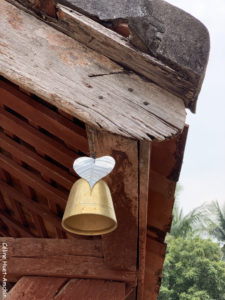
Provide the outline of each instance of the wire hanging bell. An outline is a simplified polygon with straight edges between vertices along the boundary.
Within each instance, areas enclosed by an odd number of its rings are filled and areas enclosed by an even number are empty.
[[[70,193],[64,214],[62,221],[62,225],[64,229],[68,231],[76,234],[85,235],[100,235],[105,234],[111,232],[117,228],[117,222],[110,190],[107,184],[104,180],[100,180],[91,188],[90,184],[84,179],[80,179],[74,183],[71,189]]]

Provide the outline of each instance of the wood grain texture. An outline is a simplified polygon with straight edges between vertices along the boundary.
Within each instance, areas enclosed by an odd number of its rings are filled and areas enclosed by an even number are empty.
[[[156,139],[161,140],[175,135],[183,129],[186,114],[183,101],[152,83],[147,81],[131,72],[127,73],[124,69],[103,56],[90,49],[13,6],[5,1],[1,0],[0,35],[1,39],[0,52],[0,74],[23,88],[89,124],[95,127],[125,136],[141,139]]]
[[[161,60],[139,50],[135,47],[133,47],[129,41],[118,34],[87,17],[83,15],[74,9],[69,8],[60,4],[57,4],[57,14],[59,19],[56,25],[60,30],[59,24],[62,26],[61,30],[62,30],[72,37],[122,65],[146,77],[172,93],[183,99],[187,107],[190,106],[193,110],[194,103],[198,95],[201,83],[197,75],[187,68],[185,69],[181,64],[175,69],[170,65],[170,61]],[[116,29],[124,35],[124,31],[118,26],[113,29],[116,30]],[[125,36],[130,35],[126,25],[125,30]],[[133,29],[135,21],[140,23],[140,20],[134,18],[132,29]],[[143,34],[146,34],[145,29],[142,28]],[[100,13],[103,17],[104,12]],[[148,19],[148,25],[151,24]],[[119,19],[119,12],[118,14],[118,21]],[[82,6],[81,1],[80,4]]]
[[[31,239],[23,238],[19,239],[7,238],[0,238],[0,242],[4,242],[8,244],[7,263],[7,277],[8,281],[17,280],[23,276],[38,276],[74,278],[114,280],[136,285],[136,272],[129,271],[125,271],[121,269],[116,270],[108,266],[104,263],[101,240],[81,239],[62,240],[56,239]]]
[[[58,239],[24,238],[13,238],[5,237],[0,240],[8,244],[8,252],[9,256],[14,257],[34,257],[39,258],[47,256],[58,256],[62,255],[77,256],[87,256],[103,258],[102,243],[100,239],[93,240],[76,238],[72,239]]]
[[[165,235],[169,230],[172,219],[172,212],[174,201],[174,195],[177,181],[178,181],[181,169],[183,159],[185,144],[187,136],[188,131],[188,127],[186,126],[183,131],[182,134],[170,140],[166,141],[162,143],[152,143],[151,169],[150,176],[149,198],[148,221],[148,225],[150,230],[156,230],[156,234],[158,235],[158,238],[164,239]]]
[[[116,163],[114,170],[105,179],[109,185],[111,192],[117,219],[118,223],[117,229],[112,233],[102,236],[104,256],[104,260],[108,265],[113,267],[131,270],[136,270],[137,256],[138,221],[138,145],[136,141],[119,136],[101,132],[90,128],[88,128],[88,134],[90,145],[90,152],[98,157],[105,155],[110,155],[115,159]]]
[[[31,257],[8,257],[8,264],[7,268],[8,272],[8,280],[10,281],[16,278],[17,280],[23,276],[47,276],[71,278],[96,279],[100,279],[120,281],[129,282],[136,282],[136,273],[131,271],[118,270],[112,269],[105,264],[102,258],[91,257],[85,256],[79,256],[61,255],[59,256]]]
[[[101,300],[105,299],[110,300],[123,300],[125,297],[125,283],[119,282],[108,281],[100,280],[84,280],[74,279],[69,281],[66,285],[57,295],[54,299],[57,300],[69,300],[73,299],[88,300]]]
[[[147,229],[147,216],[148,210],[149,188],[150,162],[151,150],[151,144],[148,142],[140,142],[139,147],[139,233],[138,240],[139,246],[138,244],[139,249],[138,254],[139,254],[138,267],[139,272],[138,281],[138,300],[142,300],[144,295],[144,282],[145,274],[146,260],[145,262],[146,255],[146,251]]]
[[[32,277],[26,276],[28,277],[22,277],[10,291],[7,297],[7,300],[51,300],[55,299],[55,296],[67,282],[67,279],[63,278],[41,277]]]
[[[73,299],[86,300],[125,300],[125,283],[117,282],[113,281],[99,280],[89,280],[75,279],[69,280],[65,278],[43,277],[35,277],[27,276],[21,278],[13,288],[8,295],[7,300],[69,300]]]
[[[145,271],[145,278],[144,299],[158,300],[157,299],[161,283],[161,281],[163,266],[164,261],[166,252],[166,244],[157,241],[149,237],[147,239],[146,266]]]
[[[187,137],[188,127],[186,126],[181,135],[179,135],[170,140],[159,143],[152,143],[151,156],[151,163],[149,193],[148,218],[146,256],[145,274],[144,295],[144,299],[151,299],[156,300],[157,298],[161,282],[162,272],[166,248],[164,241],[167,232],[169,232],[172,220],[172,213],[174,202],[174,195],[177,181],[178,181],[182,164],[186,138]]]

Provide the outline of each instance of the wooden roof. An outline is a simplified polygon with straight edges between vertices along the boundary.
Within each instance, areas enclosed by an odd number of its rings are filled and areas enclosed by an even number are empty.
[[[176,183],[179,177],[187,134],[185,106],[193,109],[204,76],[205,64],[198,76],[183,66],[179,69],[135,48],[124,38],[74,10],[51,1],[11,1],[0,0],[1,6],[0,17],[0,114],[0,239],[9,244],[8,265],[8,280],[18,283],[11,294],[9,300],[15,300],[21,292],[29,299],[30,293],[28,286],[32,286],[37,299],[70,299],[72,291],[79,291],[81,299],[86,299],[91,295],[82,293],[88,287],[95,292],[96,299],[103,299],[98,290],[105,291],[104,298],[115,299],[157,299],[166,249],[164,241],[166,234],[170,229]],[[95,237],[82,237],[65,232],[60,224],[70,189],[77,177],[71,167],[76,157],[93,154],[97,156],[112,155],[116,161],[116,169],[106,178],[111,190],[119,227],[109,235]],[[39,294],[39,286],[44,283],[42,276],[48,277],[43,292],[51,285],[50,294]]]
[[[182,131],[186,115],[184,104],[182,100],[151,82],[132,72],[113,62],[104,56],[92,50],[86,46],[60,32],[3,0],[1,0],[0,34],[1,38],[0,74],[4,77],[30,92],[87,123],[99,129],[129,137],[149,140],[154,139],[163,140]],[[12,19],[8,15],[17,17]]]
[[[152,143],[149,191],[143,190],[141,198],[143,202],[140,206],[141,221],[140,234],[136,231],[137,225],[126,206],[121,205],[121,196],[124,192],[114,183],[115,177],[111,176],[109,183],[112,188],[114,203],[121,233],[111,234],[111,238],[101,240],[101,237],[95,239],[94,245],[87,245],[89,238],[84,238],[67,233],[61,226],[61,220],[70,188],[77,177],[71,168],[74,158],[89,153],[85,127],[80,121],[42,100],[34,96],[26,94],[17,87],[2,79],[0,83],[0,98],[1,114],[0,123],[1,129],[0,138],[1,152],[0,156],[1,166],[0,172],[1,176],[0,183],[1,198],[0,202],[1,210],[1,221],[0,236],[21,238],[25,237],[77,239],[76,244],[67,247],[76,248],[75,255],[80,247],[86,247],[85,256],[89,253],[89,249],[100,249],[104,241],[105,255],[116,268],[124,266],[125,270],[132,270],[132,264],[136,265],[137,253],[132,251],[128,258],[126,251],[118,256],[114,257],[118,249],[118,242],[122,247],[135,247],[138,237],[141,242],[146,238],[144,233],[147,228],[147,248],[140,248],[140,258],[139,265],[145,272],[142,285],[145,297],[150,296],[155,299],[158,293],[166,248],[164,238],[170,227],[175,187],[179,176],[186,137],[186,129],[182,135],[162,143]],[[123,170],[123,177],[130,177],[134,189],[135,176],[137,176],[135,164],[135,142],[126,142],[126,155],[130,155],[134,169],[132,177],[131,169],[126,170],[118,161],[125,162],[119,151],[112,153],[118,164],[116,171],[117,175],[117,182],[120,181],[119,174],[121,166]],[[13,273],[9,279],[14,281],[20,278],[21,272],[27,275],[34,275],[33,268],[24,270],[20,262],[12,260],[8,267],[9,274]],[[30,246],[25,242],[25,246],[18,240],[12,249],[18,249],[23,257],[27,257],[22,247],[28,247],[30,254],[27,256],[34,255],[34,250],[30,251]],[[110,142],[102,140],[99,145],[98,153],[109,153]],[[144,161],[142,177],[144,187],[148,179],[148,169]],[[53,276],[55,271],[48,268],[43,269],[42,276]],[[120,272],[117,276],[116,273],[109,275],[109,279],[118,279],[122,276],[128,276],[128,282],[131,277]],[[103,273],[94,276],[99,279],[103,277],[107,280],[107,269],[103,269]],[[145,202],[146,192],[149,193],[148,208],[148,214],[146,214],[147,203]],[[37,239],[37,244],[33,249],[45,242]],[[148,156],[147,147],[140,150]],[[135,207],[136,196],[132,200],[134,206],[131,210]],[[77,277],[76,273],[71,273],[71,277]],[[35,260],[28,264],[34,266]],[[66,268],[64,274],[70,271]],[[14,265],[18,265],[17,272]],[[131,184],[127,183],[128,190]],[[49,264],[51,261],[49,251]],[[123,238],[125,233],[127,240]],[[74,256],[74,262],[78,259]],[[15,253],[16,258],[20,255]],[[50,249],[54,249],[53,244]]]

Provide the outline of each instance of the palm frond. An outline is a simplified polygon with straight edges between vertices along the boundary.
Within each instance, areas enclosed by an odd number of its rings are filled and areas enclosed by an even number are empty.
[[[218,241],[225,242],[225,205],[221,206],[219,205],[218,201],[212,201],[208,206],[208,216],[209,220],[211,223],[209,227],[209,234],[217,239]]]

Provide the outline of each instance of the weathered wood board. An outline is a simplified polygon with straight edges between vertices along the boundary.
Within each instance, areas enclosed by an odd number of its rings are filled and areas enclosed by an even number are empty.
[[[135,271],[137,266],[137,260],[138,216],[138,145],[137,141],[107,133],[105,133],[89,128],[87,130],[91,153],[99,157],[103,155],[110,155],[115,158],[116,164],[114,170],[105,179],[109,185],[112,196],[118,224],[118,226],[116,230],[109,234],[102,236],[104,260],[108,265],[120,269]]]
[[[105,299],[110,300],[121,300],[125,299],[125,284],[120,282],[107,281],[103,280],[91,280],[73,279],[68,281],[66,278],[42,277],[34,277],[28,276],[26,277],[22,277],[13,288],[8,295],[7,300],[69,300],[73,299],[86,300],[101,300]]]
[[[146,263],[145,274],[145,284],[144,295],[143,299],[146,299],[157,300],[158,295],[161,283],[162,270],[166,252],[166,244],[157,241],[149,237],[147,239]]]
[[[7,263],[7,277],[8,281],[17,280],[23,276],[39,276],[71,278],[96,279],[112,280],[126,282],[136,284],[136,271],[131,271],[123,270],[123,268],[115,269],[106,264],[102,255],[101,242],[98,240],[89,240],[91,241],[80,239],[62,240],[42,239],[22,239],[0,238],[0,242],[4,242],[8,244]]]
[[[183,101],[154,84],[131,72],[127,71],[104,56],[99,54],[51,27],[40,21],[3,0],[1,0],[0,23],[0,74],[23,88],[89,124],[101,129],[125,136],[141,139],[154,139],[163,140],[180,132],[183,128],[186,114]]]
[[[155,82],[160,86],[183,99],[186,106],[195,111],[197,98],[201,87],[208,59],[209,49],[209,37],[208,32],[204,25],[192,16],[180,9],[164,1],[151,1],[147,2],[142,0],[136,1],[127,0],[122,2],[113,0],[113,3],[107,3],[106,5],[104,0],[98,6],[94,5],[92,1],[68,0],[69,1],[60,0],[56,2],[63,3],[66,5],[64,6],[57,3],[56,8],[58,18],[58,22],[52,24],[65,31],[67,34],[117,62]],[[128,23],[130,34],[130,41],[109,29],[89,18],[96,19],[113,28],[123,20]],[[143,48],[145,52],[140,51],[138,48]],[[87,14],[89,17],[82,15]],[[133,47],[132,43],[137,47]]]
[[[50,278],[42,277],[23,277],[18,281],[16,285],[12,288],[7,296],[7,300],[26,300],[30,299],[35,300],[53,300],[55,296],[65,285],[68,279],[64,278],[60,278],[48,277]]]
[[[185,105],[193,111],[196,109],[196,103],[204,77],[208,59],[209,51],[209,35],[206,27],[197,19],[181,9],[163,0],[150,1],[140,0],[123,0],[125,1],[114,0],[108,3],[103,0],[99,0],[97,5],[91,0],[38,0],[34,1],[30,0],[7,0],[25,11],[37,16],[54,27],[81,42],[91,48],[124,66],[142,75],[156,83],[160,86],[183,99]]]
[[[150,168],[151,146],[151,142],[140,142],[139,145],[139,234],[138,239],[139,245],[138,256],[138,268],[139,272],[138,281],[138,299],[143,299],[144,291],[144,280],[145,276],[146,258],[146,252],[147,230],[147,215],[148,211],[149,189],[149,182]]]

